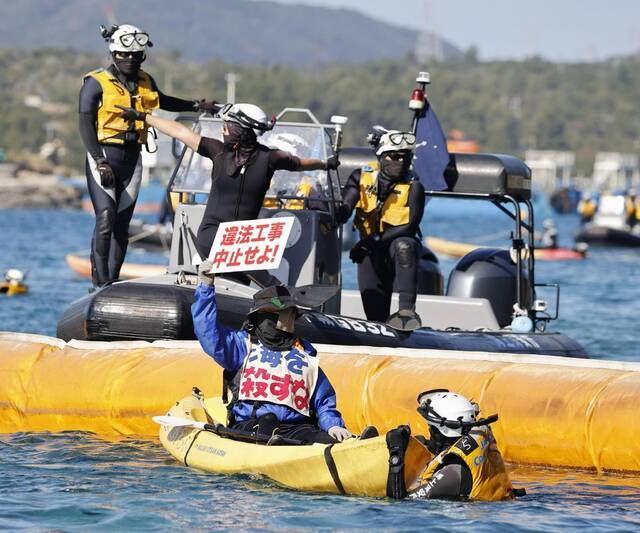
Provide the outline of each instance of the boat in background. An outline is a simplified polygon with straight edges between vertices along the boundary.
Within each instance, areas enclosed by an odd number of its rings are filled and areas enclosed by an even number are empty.
[[[633,247],[640,247],[640,222],[636,219],[635,207],[628,205],[629,197],[623,194],[604,194],[599,197],[595,211],[589,221],[585,223],[582,229],[576,236],[576,240],[595,245]]]
[[[477,244],[451,241],[434,237],[425,237],[425,244],[432,250],[437,253],[441,253],[451,257],[457,258],[462,257],[475,250],[489,247]],[[535,247],[534,254],[536,260],[552,261],[579,260],[585,259],[586,255],[586,250],[564,248],[543,248]]]
[[[122,266],[120,273],[120,279],[134,279],[147,277],[165,273],[167,268],[166,265],[151,264],[133,263],[125,262]],[[67,254],[65,258],[66,263],[74,272],[80,276],[88,278],[92,278],[92,272],[90,259],[79,254]]]

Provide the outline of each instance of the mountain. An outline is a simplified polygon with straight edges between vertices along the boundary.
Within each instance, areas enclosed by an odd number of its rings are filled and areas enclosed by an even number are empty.
[[[155,45],[152,51],[176,51],[186,58],[202,62],[219,58],[229,63],[301,66],[323,63],[354,63],[382,59],[401,58],[413,53],[418,35],[416,31],[381,22],[353,10],[282,4],[267,1],[235,0],[21,0],[17,2],[0,2],[0,48],[34,48],[50,47],[100,53],[106,49],[98,30],[100,24],[108,25],[108,13],[113,12],[118,23],[132,23],[147,31]],[[462,54],[456,47],[431,33],[423,32],[419,35],[437,43],[432,48],[444,52],[443,59]]]

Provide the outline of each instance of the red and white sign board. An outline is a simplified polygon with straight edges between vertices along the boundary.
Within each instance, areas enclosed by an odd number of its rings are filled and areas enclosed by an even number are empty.
[[[212,273],[262,270],[278,268],[284,252],[293,223],[295,217],[276,217],[269,219],[246,220],[221,223],[216,234],[209,258],[213,263]]]

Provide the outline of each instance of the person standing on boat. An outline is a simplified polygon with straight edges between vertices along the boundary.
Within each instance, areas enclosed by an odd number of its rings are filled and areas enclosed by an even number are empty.
[[[257,218],[275,170],[281,169],[291,171],[336,169],[339,165],[338,157],[333,156],[326,160],[300,158],[289,152],[269,148],[259,143],[258,137],[275,126],[275,117],[269,120],[263,110],[254,104],[241,103],[224,106],[218,114],[223,120],[223,141],[202,136],[177,122],[150,115],[145,111],[130,108],[123,111],[122,117],[127,120],[145,123],[167,135],[181,141],[191,149],[213,161],[211,187],[202,222],[197,233],[197,246],[200,257],[204,259],[208,257],[220,223],[238,220],[249,220]]]
[[[392,456],[397,456],[395,461],[390,460],[388,487],[389,496],[398,499],[406,497],[410,499],[448,499],[467,498],[475,500],[496,501],[509,499],[525,494],[524,489],[513,489],[503,460],[490,427],[498,418],[496,414],[485,419],[479,419],[479,405],[462,396],[444,389],[437,389],[421,393],[418,397],[418,412],[426,419],[429,430],[429,439],[423,441],[434,456],[421,475],[419,481],[406,488],[402,471],[402,457],[408,441],[410,431],[407,425],[387,434],[387,442]]]
[[[149,112],[157,108],[177,112],[212,110],[215,102],[200,100],[185,100],[163,94],[152,77],[140,68],[146,57],[147,48],[152,45],[147,34],[135,26],[126,24],[109,29],[102,27],[102,35],[109,44],[112,63],[109,67],[97,69],[85,75],[79,98],[79,130],[84,145],[87,151],[86,172],[89,194],[95,211],[96,221],[91,248],[92,279],[95,286],[102,286],[118,279],[128,244],[128,229],[139,191],[142,167],[140,154],[141,148],[147,142],[147,126],[142,122],[129,122],[121,119],[119,105],[133,107],[141,112]]]
[[[338,212],[339,222],[346,222],[355,208],[354,226],[359,230],[360,239],[350,252],[350,257],[358,266],[358,283],[366,316],[370,320],[382,322],[386,321],[394,328],[406,330],[416,329],[421,326],[421,321],[415,310],[419,256],[422,246],[418,235],[425,204],[424,187],[410,170],[415,144],[415,135],[408,132],[386,131],[375,144],[378,164],[355,170],[349,177],[343,192],[343,203]],[[399,294],[399,311],[389,318],[392,294],[395,286]]]
[[[304,444],[320,443],[331,444],[351,437],[337,408],[335,391],[319,365],[317,351],[308,341],[295,335],[294,330],[295,321],[300,314],[299,304],[311,307],[319,304],[305,305],[304,298],[285,286],[272,286],[255,293],[253,307],[249,312],[242,330],[229,329],[218,320],[214,277],[210,272],[213,266],[209,259],[199,265],[198,282],[192,312],[195,333],[204,351],[223,367],[223,400],[227,403],[227,389],[231,389],[232,397],[228,404],[229,428],[301,440]]]

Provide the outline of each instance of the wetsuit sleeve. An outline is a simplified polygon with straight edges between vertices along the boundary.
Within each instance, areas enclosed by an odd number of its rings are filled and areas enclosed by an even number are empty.
[[[424,211],[425,202],[424,189],[423,185],[418,181],[413,181],[409,193],[408,203],[410,211],[409,214],[409,222],[403,225],[387,227],[381,235],[380,243],[389,243],[398,237],[407,236],[414,236],[418,233],[419,227]]]
[[[361,169],[356,169],[351,173],[343,190],[342,197],[343,201],[349,208],[350,212],[353,210],[358,202],[360,194],[360,187]]]
[[[215,291],[215,287],[207,287],[201,284],[195,290],[195,300],[191,308],[195,333],[204,351],[226,370],[233,371],[238,370],[242,365],[247,353],[247,333],[226,327],[218,321]]]
[[[212,160],[219,154],[224,151],[224,144],[216,139],[205,137],[201,137],[200,143],[197,150],[198,154],[199,154]]]
[[[269,165],[272,169],[277,170],[298,171],[300,167],[300,159],[292,153],[280,150],[271,150],[269,156]]]
[[[79,130],[81,138],[86,150],[95,161],[104,156],[97,139],[96,121],[98,108],[99,108],[102,96],[102,90],[98,81],[91,77],[88,77],[83,84],[79,97]]]
[[[408,497],[413,499],[457,498],[467,496],[471,493],[472,485],[472,476],[468,467],[456,456],[452,456],[454,459],[449,460],[430,477],[427,481],[417,488],[408,493]]]
[[[152,88],[159,93],[159,105],[161,109],[173,112],[193,112],[197,110],[194,106],[195,102],[192,100],[186,100],[172,96],[166,95],[160,91],[153,77],[149,76],[151,79]]]
[[[319,367],[318,372],[318,381],[312,399],[312,405],[318,419],[318,424],[321,430],[325,431],[334,426],[345,427],[345,424],[336,406],[336,395],[334,390],[325,373]]]

